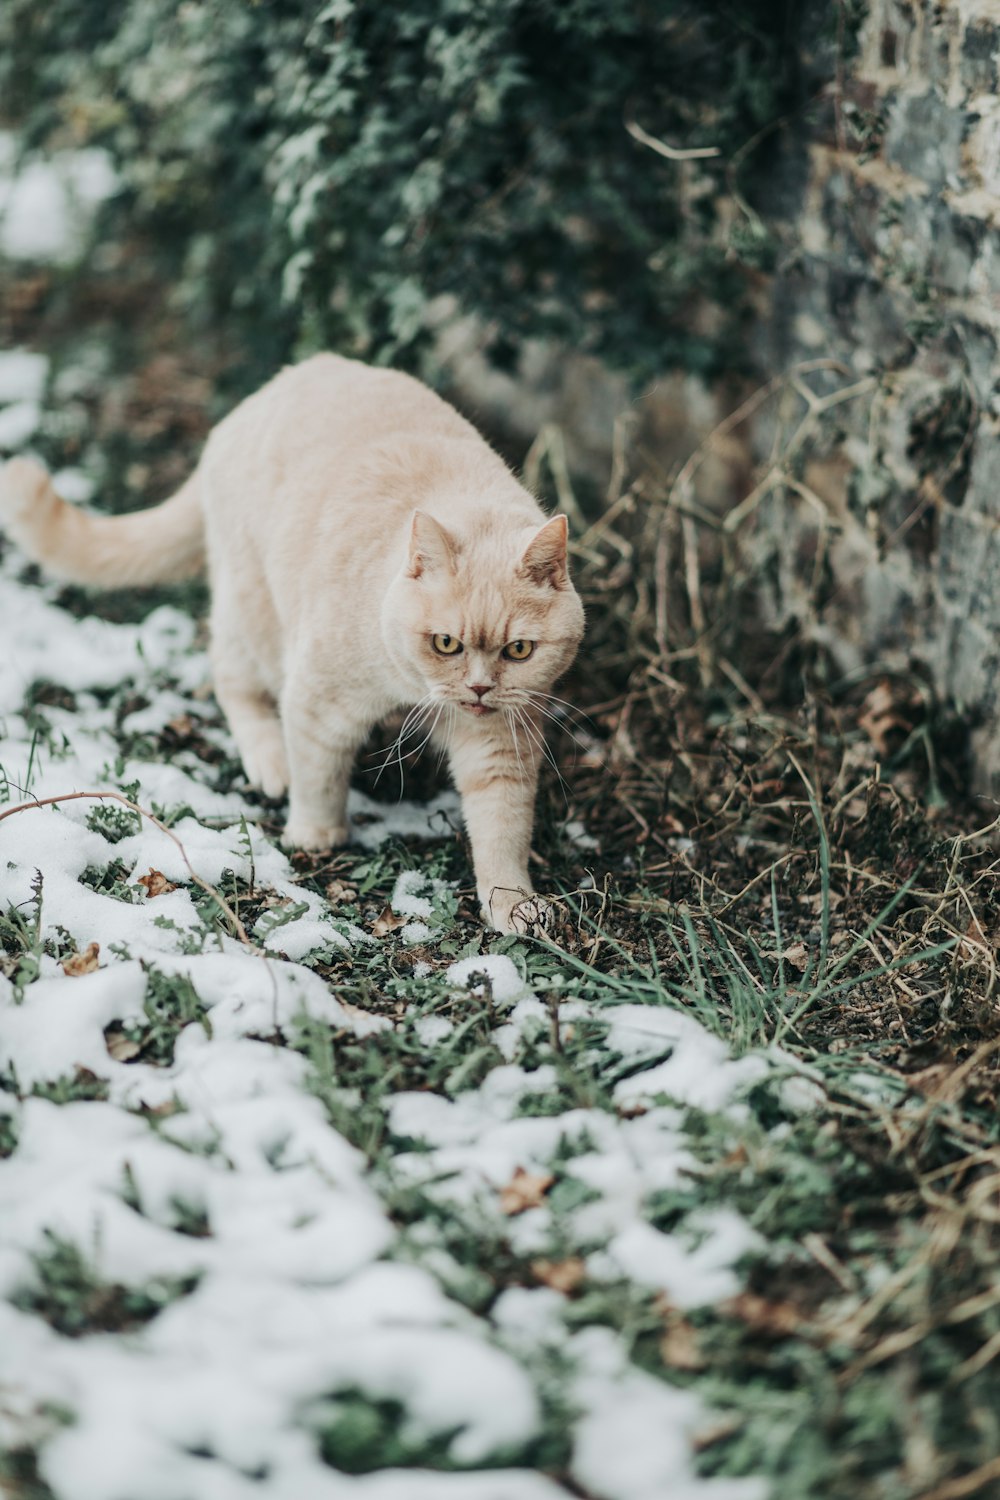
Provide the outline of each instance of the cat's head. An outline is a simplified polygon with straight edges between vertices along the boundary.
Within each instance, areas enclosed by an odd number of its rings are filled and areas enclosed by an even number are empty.
[[[545,693],[573,660],[583,633],[583,608],[567,573],[567,519],[560,514],[542,525],[486,523],[459,537],[423,511],[413,515],[407,564],[392,592],[390,620],[394,647],[425,683],[427,693],[474,718],[527,705],[533,693]]]

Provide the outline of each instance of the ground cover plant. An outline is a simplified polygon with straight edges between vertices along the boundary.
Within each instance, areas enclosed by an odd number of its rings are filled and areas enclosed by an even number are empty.
[[[947,1500],[998,1492],[1000,1450],[995,808],[968,795],[960,729],[912,677],[880,671],[845,682],[794,637],[759,641],[754,687],[726,656],[735,622],[725,569],[700,581],[673,581],[664,616],[650,587],[664,498],[638,473],[614,524],[581,492],[576,571],[591,614],[591,646],[553,731],[535,851],[537,883],[559,899],[553,943],[489,936],[479,927],[456,806],[432,763],[405,767],[403,789],[363,768],[356,785],[354,846],[324,858],[279,853],[279,810],[248,794],[206,682],[197,590],[99,599],[46,584],[7,546],[0,561],[0,766],[0,1423],[2,1484],[14,1495],[140,1499],[147,1475],[176,1494],[324,1494],[512,1500],[805,1497]],[[109,304],[98,286],[94,322],[65,327],[53,273],[30,266],[4,292],[7,341],[59,350],[50,366],[0,361],[0,418],[33,405],[32,444],[71,478],[103,477],[114,497],[168,488],[194,452],[206,420],[172,340],[170,315],[144,325],[144,347],[91,362]]]

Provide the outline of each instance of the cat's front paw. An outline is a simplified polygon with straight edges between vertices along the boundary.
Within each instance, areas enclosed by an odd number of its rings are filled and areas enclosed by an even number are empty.
[[[267,798],[278,800],[285,795],[289,782],[288,764],[283,743],[278,736],[273,744],[264,742],[245,752],[242,757],[245,774],[251,786],[258,789]]]
[[[554,910],[551,904],[542,898],[520,888],[510,889],[495,888],[480,896],[484,920],[488,926],[500,932],[530,936],[539,936],[548,932],[552,926]]]
[[[312,852],[323,851],[337,847],[348,842],[349,830],[346,825],[328,825],[290,817],[282,834],[282,843],[289,848]]]

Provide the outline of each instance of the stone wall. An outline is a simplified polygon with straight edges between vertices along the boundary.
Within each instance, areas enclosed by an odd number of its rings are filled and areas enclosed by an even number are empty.
[[[836,77],[822,88],[819,115],[800,149],[790,142],[776,182],[778,261],[762,303],[758,357],[763,375],[779,375],[807,362],[834,360],[835,366],[802,372],[765,403],[750,432],[759,482],[774,477],[738,533],[759,576],[765,617],[775,629],[797,627],[824,643],[844,671],[881,664],[922,675],[968,717],[980,786],[1000,791],[1000,41],[999,0],[956,0],[941,4],[871,0],[853,55],[835,64]],[[786,451],[803,413],[809,421],[795,452]],[[793,381],[815,393],[813,411]]]

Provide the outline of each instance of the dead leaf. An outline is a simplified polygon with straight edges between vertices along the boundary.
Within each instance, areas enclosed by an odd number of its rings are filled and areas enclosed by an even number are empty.
[[[744,1419],[733,1414],[722,1417],[717,1421],[694,1433],[690,1439],[695,1452],[700,1452],[738,1432],[744,1425]]]
[[[502,1212],[509,1216],[514,1216],[528,1210],[542,1205],[545,1195],[555,1182],[553,1174],[533,1174],[518,1166],[515,1171],[511,1180],[500,1192],[500,1207]]]
[[[186,739],[191,737],[196,727],[195,722],[189,714],[183,713],[167,722],[164,728],[180,739]]]
[[[91,941],[83,952],[77,952],[61,964],[65,975],[72,977],[78,977],[96,971],[99,965],[99,944]]]
[[[670,1319],[660,1339],[659,1350],[664,1363],[672,1368],[684,1371],[695,1371],[705,1369],[707,1362],[701,1351],[697,1328],[680,1314],[674,1314]]]
[[[538,1258],[530,1263],[531,1272],[540,1283],[565,1295],[571,1293],[582,1283],[586,1276],[586,1265],[582,1258],[577,1256],[571,1256],[559,1261]]]
[[[382,937],[404,926],[410,919],[405,917],[400,917],[393,913],[391,907],[386,905],[370,929],[375,937]]]
[[[786,1300],[771,1301],[764,1297],[751,1292],[744,1292],[722,1304],[721,1309],[726,1315],[736,1318],[758,1332],[776,1338],[789,1337],[799,1330],[803,1322],[802,1314],[794,1304]]]
[[[843,894],[833,890],[828,890],[825,899],[823,893],[818,893],[808,898],[804,904],[815,916],[820,916],[825,907],[833,911],[843,904],[844,898]]]
[[[340,880],[334,880],[326,885],[325,894],[327,902],[332,905],[349,903],[355,900],[358,894],[356,887]]]
[[[781,957],[795,968],[801,972],[805,970],[808,964],[808,951],[804,943],[799,942],[791,945],[782,953]]]
[[[903,701],[898,697],[899,685],[884,678],[879,681],[866,696],[858,716],[858,726],[870,739],[881,759],[888,758],[899,744],[898,734],[908,735],[914,727],[912,720],[904,716],[901,710],[907,709],[911,712],[920,705],[911,692]],[[892,737],[894,732],[898,732],[895,742]]]
[[[956,952],[959,957],[965,961],[988,958],[992,950],[992,946],[983,929],[977,917],[973,914],[962,938],[957,945]]]
[[[137,883],[143,886],[146,891],[147,899],[152,899],[163,894],[174,891],[177,887],[165,877],[162,872],[151,867],[147,875],[138,877]]]
[[[110,1030],[105,1033],[106,1048],[109,1054],[115,1061],[127,1063],[137,1057],[141,1050],[140,1044],[126,1037],[123,1032],[116,1030]]]

